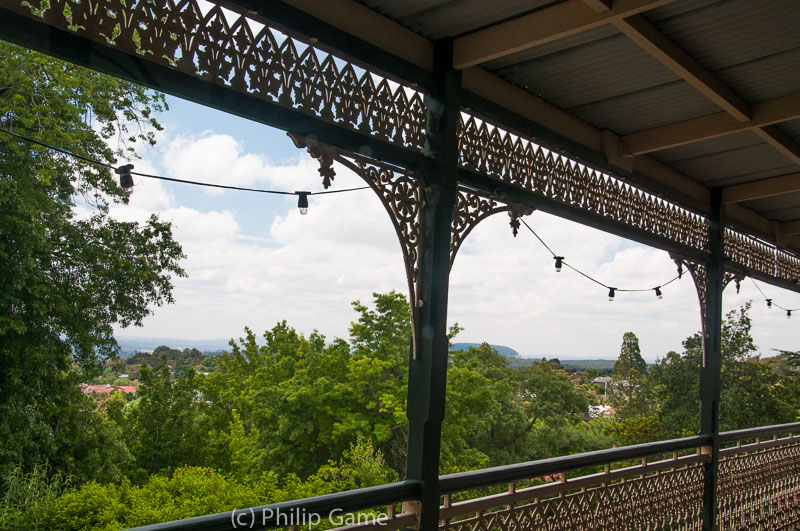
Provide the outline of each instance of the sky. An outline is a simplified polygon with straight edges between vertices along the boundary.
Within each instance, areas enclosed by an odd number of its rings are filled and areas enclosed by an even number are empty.
[[[309,198],[308,215],[300,216],[296,197],[220,190],[137,177],[130,203],[114,207],[111,214],[121,219],[142,221],[153,213],[173,222],[175,236],[184,248],[187,277],[174,279],[175,304],[156,308],[141,326],[115,330],[118,338],[163,337],[191,339],[241,338],[246,325],[258,335],[283,320],[305,335],[316,329],[329,338],[347,337],[350,324],[356,317],[351,301],[369,302],[374,292],[408,292],[401,251],[389,217],[371,189]],[[485,219],[471,232],[458,254],[451,275],[448,321],[464,328],[455,341],[485,342],[514,348],[524,357],[617,358],[624,332],[633,331],[639,339],[643,357],[651,362],[673,350],[682,352],[682,341],[700,329],[700,310],[690,275],[663,288],[662,301],[651,292],[619,294],[609,303],[606,290],[566,268],[556,273],[551,255],[524,227],[515,239],[504,213]],[[279,130],[171,97],[170,110],[159,117],[164,127],[154,148],[141,150],[134,171],[204,182],[288,191],[323,190],[317,164]],[[653,288],[675,277],[676,266],[665,252],[540,212],[524,219],[554,251],[576,267],[606,284],[628,289]],[[743,281],[739,295],[731,284],[723,293],[726,313],[752,300],[753,335],[762,355],[772,355],[772,349],[800,350],[800,313],[790,320],[779,309],[769,309],[750,279]],[[800,308],[800,294],[759,283],[766,294],[783,307]],[[333,189],[363,186],[365,182],[345,168],[337,166]]]

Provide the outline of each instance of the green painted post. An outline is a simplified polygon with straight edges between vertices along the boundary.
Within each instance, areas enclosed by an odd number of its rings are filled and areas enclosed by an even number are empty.
[[[451,219],[456,196],[456,179],[458,150],[456,131],[459,109],[456,97],[461,75],[452,68],[452,41],[442,41],[435,44],[435,86],[426,102],[429,108],[428,115],[426,151],[435,161],[434,166],[425,169],[426,184],[422,211],[419,278],[419,305],[416,336],[418,342],[417,359],[410,359],[408,397],[409,434],[406,478],[421,481],[422,499],[420,530],[434,530],[438,527],[440,498],[439,483],[439,467],[441,440],[441,427],[444,416],[449,343],[447,335],[447,316]]]
[[[711,189],[711,213],[709,217],[709,246],[710,256],[706,269],[706,309],[704,319],[704,333],[703,354],[705,362],[701,368],[700,383],[700,435],[711,436],[710,452],[711,460],[704,466],[703,530],[716,530],[717,503],[716,498],[718,461],[719,455],[719,407],[721,380],[721,344],[722,300],[724,268],[724,253],[723,240],[725,221],[724,207],[721,200],[721,189]]]

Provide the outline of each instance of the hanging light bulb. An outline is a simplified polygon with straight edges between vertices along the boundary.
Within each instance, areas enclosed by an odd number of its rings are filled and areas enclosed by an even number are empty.
[[[662,299],[663,297],[660,287],[661,286],[654,288],[655,294],[656,295],[658,299]]]
[[[787,310],[787,318],[791,318],[792,311],[791,310]]]
[[[613,301],[615,296],[616,288],[612,287],[609,288],[608,299],[609,301]]]
[[[554,257],[555,261],[555,268],[556,272],[560,272],[562,268],[563,262],[564,257],[560,256],[556,256]]]
[[[306,215],[308,211],[308,195],[311,193],[307,191],[297,191],[294,193],[298,195],[298,206],[301,215]]]
[[[772,299],[766,299],[767,305],[767,306],[770,310],[772,307]]]
[[[123,191],[129,194],[133,192],[134,182],[130,171],[135,167],[131,164],[127,164],[119,167],[114,170],[119,175],[120,183],[121,188],[122,186]]]

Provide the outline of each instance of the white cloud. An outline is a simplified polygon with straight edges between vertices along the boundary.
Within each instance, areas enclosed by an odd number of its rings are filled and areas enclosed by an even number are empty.
[[[164,158],[164,167],[171,177],[187,180],[243,187],[264,186],[276,186],[286,190],[287,185],[296,189],[307,189],[313,185],[318,185],[319,179],[314,162],[308,157],[298,157],[296,165],[273,165],[268,157],[262,154],[246,153],[242,143],[231,136],[207,131],[197,136],[180,136],[169,142]],[[213,194],[221,194],[224,190],[206,187],[206,192]]]
[[[203,338],[240,336],[246,324],[259,333],[283,319],[306,333],[316,328],[329,336],[346,336],[348,324],[356,317],[349,304],[354,299],[369,300],[372,293],[395,289],[405,293],[407,287],[400,248],[391,222],[379,200],[371,190],[311,197],[308,215],[300,216],[294,197],[285,198],[283,213],[274,218],[265,237],[244,234],[235,208],[203,211],[180,204],[159,181],[148,180],[137,186],[130,205],[113,212],[130,219],[143,219],[153,211],[174,222],[176,236],[188,256],[184,265],[190,277],[175,280],[175,306],[158,308],[142,330],[125,330],[126,335]],[[650,289],[675,277],[676,267],[667,253],[631,243],[611,235],[538,212],[525,219],[565,261],[605,283],[620,288],[646,288],[646,293],[618,293],[615,302],[608,302],[606,290],[567,268],[556,274],[552,257],[523,226],[517,238],[512,237],[507,214],[499,214],[481,223],[470,235],[456,258],[450,285],[450,319],[467,328],[458,339],[509,345],[524,354],[569,357],[616,357],[624,331],[634,331],[640,339],[643,355],[651,360],[681,346],[681,341],[700,328],[699,306],[690,275],[663,288],[664,298],[660,301]],[[231,136],[207,132],[195,137],[180,137],[168,143],[163,162],[165,175],[191,180],[282,189],[319,189],[317,164],[304,154],[286,166],[273,164],[266,155],[249,153]],[[795,320],[789,322],[774,310],[770,314],[758,304],[754,309],[754,333],[765,354],[773,347],[798,349]],[[747,282],[738,297],[726,290],[726,309],[760,296]],[[339,166],[333,189],[363,186],[363,181]],[[770,287],[785,303],[800,307],[800,296]],[[156,172],[140,160],[136,168]]]

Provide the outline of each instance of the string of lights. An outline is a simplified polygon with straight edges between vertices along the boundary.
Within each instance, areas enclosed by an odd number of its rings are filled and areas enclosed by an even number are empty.
[[[322,195],[363,190],[371,187],[366,186],[334,190],[312,192],[308,191],[284,191],[241,187],[181,179],[133,171],[134,166],[130,164],[116,166],[75,153],[46,143],[1,127],[0,132],[4,133],[25,141],[94,165],[111,169],[120,176],[120,186],[128,193],[132,193],[134,185],[133,176],[199,186],[240,191],[281,195],[294,195],[298,197],[298,207],[302,216],[308,213],[308,195]],[[670,280],[652,288],[619,288],[608,285],[600,281],[567,262],[564,256],[557,255],[552,249],[530,226],[524,219],[520,218],[522,223],[548,251],[554,259],[556,272],[561,272],[563,265],[589,280],[608,290],[608,301],[613,301],[617,292],[642,292],[653,291],[659,300],[663,298],[662,288],[682,278],[682,272]],[[772,298],[767,297],[763,290],[751,279],[752,283],[764,298],[768,308],[776,307],[786,312],[789,318],[793,312],[800,311],[800,308],[786,308],[774,302]],[[473,164],[477,171],[484,173],[477,166]]]
[[[750,278],[751,281],[756,288],[761,294],[763,296],[768,308],[771,309],[773,306],[786,312],[787,318],[791,318],[792,312],[800,311],[800,307],[791,309],[782,306],[774,302],[772,298],[767,297],[767,296],[758,284],[753,280],[755,279]]]
[[[519,218],[519,220],[547,250],[552,256],[555,261],[555,268],[556,272],[560,272],[563,266],[565,266],[589,280],[608,290],[608,297],[609,301],[613,301],[617,292],[642,292],[653,291],[658,299],[662,299],[663,295],[662,288],[682,278],[683,274],[683,269],[679,266],[679,271],[677,276],[664,283],[652,288],[640,288],[634,289],[613,287],[602,282],[584,272],[567,262],[564,256],[557,255],[552,249],[528,224],[524,219]],[[787,312],[787,318],[791,317],[792,312],[800,311],[800,308],[789,309],[774,303],[773,299],[767,297],[751,277],[751,280],[754,285],[764,297],[768,308],[776,307]],[[478,172],[487,177],[488,177],[474,162],[467,160],[474,168]],[[738,292],[738,280],[737,282],[737,294]]]
[[[25,141],[68,156],[99,166],[114,170],[115,173],[119,175],[120,185],[126,193],[132,193],[134,186],[133,176],[192,185],[222,189],[280,195],[293,195],[298,197],[298,207],[301,214],[305,215],[308,210],[308,196],[348,192],[367,189],[369,186],[313,192],[309,191],[284,191],[241,187],[181,179],[133,171],[134,166],[130,163],[116,167],[110,164],[81,155],[14,132],[4,128],[0,128],[0,132],[10,135]]]
[[[552,256],[555,261],[555,268],[556,272],[561,272],[563,265],[589,280],[608,290],[608,301],[614,301],[617,292],[642,292],[653,291],[655,295],[658,299],[662,299],[663,295],[662,288],[682,278],[682,271],[679,269],[678,275],[666,282],[652,288],[619,288],[608,285],[600,281],[577,268],[566,261],[564,256],[557,255],[552,249],[527,223],[524,219],[519,218],[519,220],[547,250]],[[488,178],[488,177],[479,166],[472,161],[467,160],[477,172]]]
[[[522,223],[550,253],[555,261],[555,266],[556,272],[560,272],[563,265],[589,280],[609,290],[608,295],[609,301],[613,301],[617,292],[644,292],[653,291],[658,299],[662,299],[663,295],[662,288],[680,279],[683,276],[680,274],[668,281],[652,288],[619,288],[608,285],[600,281],[567,262],[564,257],[556,254],[551,248],[532,228],[524,219],[520,218]]]

